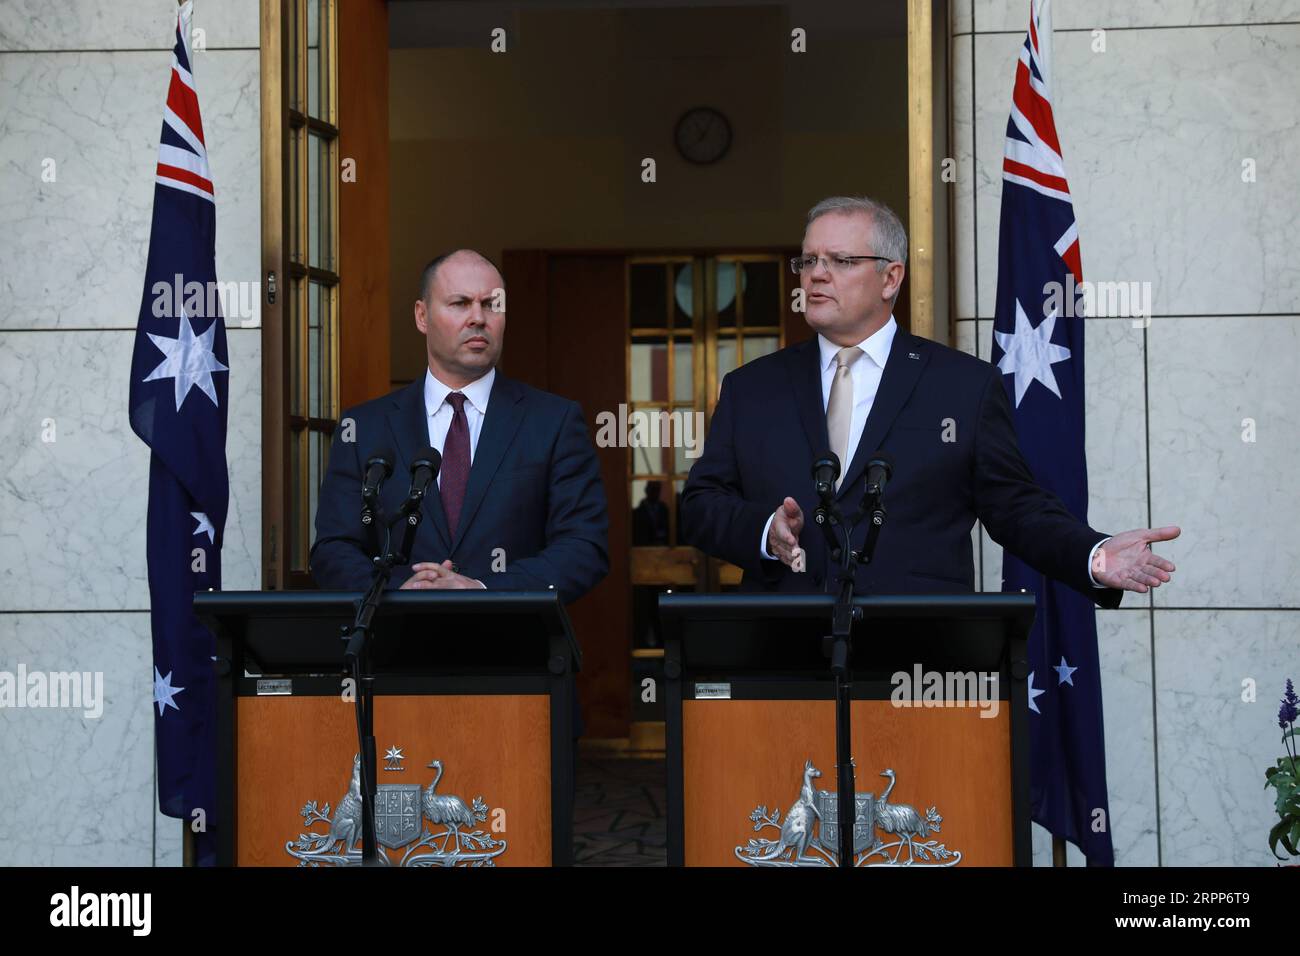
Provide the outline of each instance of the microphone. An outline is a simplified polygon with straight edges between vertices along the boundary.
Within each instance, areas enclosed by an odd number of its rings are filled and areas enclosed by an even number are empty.
[[[410,490],[398,516],[393,520],[401,522],[404,526],[399,550],[394,554],[395,562],[400,565],[407,563],[413,547],[416,530],[421,518],[420,505],[429,485],[436,477],[441,465],[441,454],[433,447],[425,447],[413,460],[411,466],[412,477]]]
[[[884,523],[885,513],[881,500],[887,484],[892,476],[893,459],[887,452],[877,451],[868,462],[862,507],[862,511],[870,515],[872,525],[878,527]]]
[[[414,459],[411,466],[412,479],[405,509],[414,510],[425,495],[428,487],[436,479],[441,463],[441,455],[437,450],[431,447],[426,447]]]
[[[866,474],[866,494],[877,499],[883,495],[886,485],[892,476],[893,460],[889,454],[879,450],[868,463]]]
[[[375,510],[377,509],[379,493],[383,483],[392,473],[393,468],[392,463],[393,455],[389,450],[385,449],[372,455],[367,461],[363,480],[362,497],[363,505],[361,517],[362,524],[368,527],[373,523]]]
[[[835,484],[841,473],[841,464],[837,455],[833,452],[828,451],[816,460],[812,467],[812,473],[818,497],[824,501],[833,496]]]

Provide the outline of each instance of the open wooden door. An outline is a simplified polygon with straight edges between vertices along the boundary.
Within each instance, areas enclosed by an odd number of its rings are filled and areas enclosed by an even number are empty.
[[[272,589],[312,586],[307,567],[317,492],[341,409],[389,390],[388,67],[387,5],[381,0],[261,0],[262,231],[264,296],[262,309],[263,587]]]

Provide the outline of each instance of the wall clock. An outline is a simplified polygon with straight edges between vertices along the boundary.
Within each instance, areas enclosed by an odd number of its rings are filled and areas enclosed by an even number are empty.
[[[696,107],[685,112],[677,122],[675,132],[675,145],[682,157],[691,163],[705,165],[717,162],[726,154],[731,144],[732,132],[729,121],[719,110],[709,107]]]

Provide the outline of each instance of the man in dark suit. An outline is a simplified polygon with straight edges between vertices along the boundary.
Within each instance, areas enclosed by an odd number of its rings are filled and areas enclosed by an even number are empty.
[[[503,280],[493,264],[477,252],[459,249],[427,265],[414,311],[415,325],[426,339],[427,373],[406,388],[345,411],[336,431],[319,498],[310,567],[318,587],[361,591],[370,585],[373,549],[360,519],[363,470],[371,454],[390,450],[395,456],[393,476],[383,486],[381,505],[386,514],[395,514],[408,491],[411,460],[430,445],[443,455],[436,485],[428,490],[410,565],[395,568],[390,586],[406,589],[469,588],[543,590],[553,585],[566,603],[592,589],[608,572],[607,538],[608,514],[596,456],[578,404],[507,378],[495,369],[502,350],[505,322]]]
[[[842,513],[855,511],[862,496],[867,462],[879,450],[892,456],[894,472],[882,499],[888,513],[870,565],[857,567],[854,590],[860,593],[969,592],[975,586],[970,531],[978,518],[996,541],[1042,573],[1069,585],[1104,607],[1118,607],[1124,589],[1142,592],[1168,581],[1175,565],[1151,552],[1149,543],[1177,538],[1179,528],[1138,529],[1108,537],[1075,518],[1057,497],[1036,484],[1019,450],[1011,409],[997,366],[898,329],[891,312],[905,272],[906,233],[892,210],[867,198],[833,197],[811,209],[800,256],[795,261],[808,321],[817,337],[755,360],[725,376],[702,457],[694,464],[683,493],[680,518],[687,542],[743,568],[742,590],[823,591],[834,583],[821,528],[804,518],[818,506],[810,465],[831,449],[844,466],[835,494]],[[857,527],[852,546],[864,546],[866,521]]]

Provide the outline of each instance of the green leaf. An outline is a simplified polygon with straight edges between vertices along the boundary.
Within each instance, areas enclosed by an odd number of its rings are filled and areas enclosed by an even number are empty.
[[[1275,801],[1275,810],[1279,816],[1286,818],[1288,815],[1288,806],[1290,802],[1291,793],[1279,789]]]
[[[1289,820],[1283,819],[1269,831],[1268,840],[1270,850],[1276,858],[1284,860],[1287,858],[1277,853],[1277,843],[1282,841],[1292,856],[1299,855],[1295,849],[1294,844],[1289,843],[1289,837],[1286,836],[1286,830],[1290,824]]]

